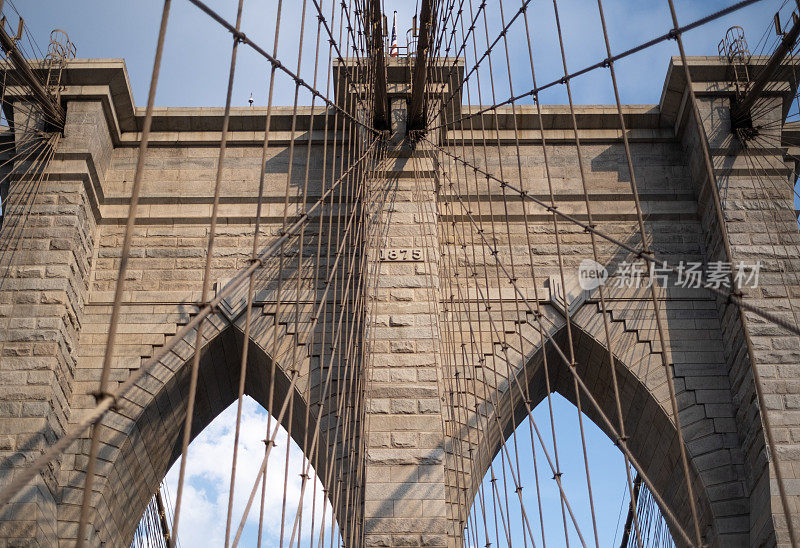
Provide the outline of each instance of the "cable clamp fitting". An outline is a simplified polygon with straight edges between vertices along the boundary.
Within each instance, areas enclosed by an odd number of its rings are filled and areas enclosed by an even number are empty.
[[[728,294],[727,299],[727,303],[729,304],[734,301],[734,297],[740,300],[742,299],[744,295],[740,288],[735,288]]]
[[[112,401],[112,403],[109,410],[118,411],[119,407],[118,400],[116,395],[110,392],[97,390],[90,393],[94,397],[96,406],[100,404],[103,399],[110,398]]]
[[[209,301],[198,301],[195,303],[199,310],[201,310],[207,306],[210,308],[211,313],[215,314],[219,311],[218,304],[214,304],[213,300]]]

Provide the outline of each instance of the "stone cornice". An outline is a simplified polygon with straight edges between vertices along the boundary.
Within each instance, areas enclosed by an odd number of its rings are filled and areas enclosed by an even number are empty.
[[[61,98],[63,103],[79,100],[98,100],[102,102],[115,146],[137,146],[146,109],[135,105],[125,62],[120,59],[72,60],[64,72],[65,87]],[[672,57],[669,63],[659,105],[624,105],[624,115],[633,140],[662,140],[679,135],[687,115],[685,78],[679,57]],[[167,107],[155,109],[151,138],[152,146],[216,146],[219,142],[224,108]],[[700,96],[732,97],[733,90],[729,83],[729,65],[717,56],[689,58],[695,93]],[[612,105],[576,106],[576,116],[582,139],[604,142],[620,140],[617,108]],[[266,107],[234,107],[231,112],[230,129],[230,146],[259,146],[263,143]],[[542,114],[546,138],[555,142],[571,140],[572,124],[569,107],[564,105],[542,105]],[[786,61],[766,94],[782,96],[787,104],[795,86],[792,82],[800,79],[800,59]],[[289,141],[292,115],[292,107],[273,107],[270,142],[278,146],[285,146]],[[523,140],[537,141],[540,130],[537,109],[532,105],[517,105],[516,109],[517,125]],[[484,122],[494,138],[495,123],[500,125],[500,140],[510,140],[513,129],[512,112],[509,106],[496,109],[497,116],[483,116]],[[307,142],[312,112],[311,107],[300,107],[297,113],[296,142]],[[315,128],[312,143],[322,143],[324,138],[321,129],[325,113],[334,112],[318,105],[313,111]],[[754,55],[748,67],[753,75],[767,63],[767,57]],[[461,116],[479,111],[478,106],[462,106]],[[8,93],[12,98],[23,93],[22,88],[8,87]],[[452,130],[447,137],[460,140],[463,136],[459,130]],[[471,119],[472,129],[480,129],[480,115]]]

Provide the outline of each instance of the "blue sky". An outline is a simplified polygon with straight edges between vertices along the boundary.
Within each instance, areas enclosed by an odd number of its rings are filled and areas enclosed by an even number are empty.
[[[191,444],[187,467],[184,498],[181,513],[179,536],[183,548],[224,546],[224,539],[236,412],[235,402],[214,420]],[[301,496],[302,451],[293,440],[289,445],[289,467],[286,471],[287,432],[280,428],[275,440],[276,445],[270,456],[267,471],[263,547],[279,546],[282,513],[286,530],[284,544],[288,545]],[[266,412],[252,399],[246,396],[243,407],[233,515],[232,538],[238,526],[264,455],[264,444],[262,440],[266,438]],[[314,538],[319,539],[324,497],[320,482],[309,482],[302,496],[303,545],[308,546],[312,508],[315,517]],[[260,492],[249,514],[239,546],[255,546],[258,532]],[[177,461],[166,477],[172,499],[176,493],[179,467]],[[327,505],[325,511],[325,538],[331,538],[331,506]],[[284,480],[286,473],[287,485],[285,514],[283,507]],[[310,477],[315,478],[312,470]]]
[[[145,105],[162,3],[157,0],[118,1],[108,0],[16,0],[36,40],[44,47],[51,28],[64,28],[77,45],[79,58],[125,58],[137,105]],[[159,106],[223,106],[231,36],[186,0],[174,0],[165,50],[164,63],[157,102]],[[666,0],[606,0],[604,4],[614,52],[624,50],[666,32],[671,26]],[[572,71],[603,59],[605,54],[595,0],[559,0],[569,67]],[[653,104],[659,101],[669,56],[677,54],[674,42],[665,43],[618,63],[623,102],[634,104]],[[786,0],[766,0],[684,36],[688,54],[714,55],[726,28],[736,23],[743,26],[753,50],[770,23],[773,14]],[[539,83],[561,77],[551,1],[537,0],[530,4],[529,11]],[[267,61],[245,48],[241,48],[233,104],[244,107],[251,92],[257,105],[266,104]],[[243,31],[271,52],[277,0],[249,0],[244,3]],[[278,57],[289,66],[295,68],[301,0],[286,0]],[[576,102],[592,104],[612,102],[608,74],[602,70],[573,81]],[[526,43],[519,20],[509,34],[515,90],[531,89]],[[681,25],[731,4],[733,0],[676,0]],[[387,12],[398,10],[398,36],[402,46],[417,0],[384,1]],[[306,27],[303,77],[310,80],[313,74],[312,62],[316,21]],[[497,100],[508,96],[502,48],[494,56]],[[235,0],[207,0],[209,4],[232,22],[235,18]],[[293,86],[283,77],[278,83],[276,100],[280,104],[291,104]],[[501,24],[494,0],[488,13],[489,36],[493,40]],[[542,96],[542,102],[558,103],[565,100],[559,88]],[[519,0],[504,1],[506,21],[519,9]],[[478,32],[478,55],[485,49],[484,33]],[[327,12],[331,2],[323,1],[323,9]],[[313,5],[308,1],[310,21]]]
[[[223,545],[235,411],[233,404],[196,438],[191,446],[179,536],[183,547],[215,547]],[[600,546],[618,546],[627,513],[627,488],[623,457],[608,437],[584,416],[584,425]],[[586,474],[577,419],[577,408],[556,393],[552,399],[563,486],[587,545],[593,545],[592,522],[586,484]],[[234,516],[241,516],[263,455],[266,414],[255,401],[247,397],[244,404],[237,487],[235,491]],[[264,547],[279,545],[286,444],[287,434],[281,429],[277,438],[277,446],[270,459],[264,527]],[[510,455],[518,453],[520,461],[514,471],[523,487],[523,502],[537,546],[542,546],[529,427],[527,421],[517,428],[518,451],[514,451],[512,439],[507,446]],[[541,445],[536,441],[537,463],[547,546],[566,547],[559,501],[559,494]],[[301,450],[291,441],[285,526],[290,531],[299,501]],[[488,475],[483,482],[489,539],[493,546],[507,546],[499,513],[500,533],[499,542],[494,530],[494,505],[491,500],[491,484]],[[540,430],[550,457],[554,455],[547,404],[544,400],[534,411],[534,420]],[[505,481],[509,497],[515,496],[509,465],[498,455],[493,464],[500,494],[504,494],[502,469],[506,470]],[[248,518],[240,546],[254,546],[258,527],[258,507],[256,503]],[[512,541],[521,541],[523,532],[517,499],[510,498],[511,517],[510,526]],[[309,484],[303,498],[304,547],[310,536],[309,522],[314,494]],[[322,516],[320,502],[323,498],[321,485],[316,483],[315,539],[319,537],[319,526]],[[177,492],[177,463],[166,477],[171,496]],[[483,520],[479,518],[476,524],[481,548],[486,542]],[[570,546],[581,545],[574,527],[569,523]],[[326,509],[326,538],[330,538],[330,505]]]
[[[628,495],[623,455],[605,434],[584,416],[583,421],[596,522],[598,527],[599,545],[604,547],[619,546],[627,513]],[[567,547],[562,518],[559,491],[541,445],[534,434],[543,518],[545,526],[543,543],[540,522],[532,453],[530,428],[526,419],[516,430],[518,451],[514,452],[513,437],[508,441],[508,453],[513,458],[519,453],[519,472],[513,468],[523,486],[523,504],[537,546]],[[564,492],[576,516],[581,535],[589,547],[595,545],[582,444],[580,437],[576,407],[558,394],[553,394],[552,399],[557,445],[560,461]],[[509,521],[512,541],[521,546],[524,532],[521,515],[515,493],[508,461],[498,455],[493,464],[495,476],[501,479],[504,463],[511,515]],[[489,527],[484,529],[482,517],[476,521],[479,543],[471,543],[482,548],[486,543],[486,531],[493,546],[504,546],[508,544],[502,528],[503,516],[498,513],[500,528],[499,543],[494,530],[494,506],[491,502],[491,482],[488,476],[483,483],[484,496],[487,502],[487,521]],[[551,459],[555,456],[550,425],[550,414],[545,400],[533,411],[533,418],[545,441],[545,447]],[[581,546],[580,539],[568,515],[569,546]],[[498,491],[504,497],[503,482],[498,480]]]
[[[125,58],[137,106],[145,105],[162,2],[155,0],[119,1],[105,0],[16,0],[31,33],[44,48],[50,30],[57,27],[67,30],[81,58]],[[223,106],[230,51],[230,35],[185,0],[174,0],[156,106]],[[183,546],[220,546],[224,524],[234,409],[225,412],[192,443],[187,492],[180,535]],[[604,434],[586,419],[587,444],[591,448],[592,478],[602,546],[619,542],[619,528],[624,518],[625,475],[621,454]],[[605,0],[613,52],[619,52],[666,32],[672,26],[666,0]],[[559,2],[569,67],[572,72],[606,57],[595,0],[563,0]],[[623,103],[652,104],[658,103],[670,55],[677,55],[674,42],[664,43],[617,63]],[[575,408],[560,397],[554,398],[565,484],[579,517],[584,536],[591,545],[591,526]],[[717,44],[730,25],[743,25],[754,53],[764,32],[772,42],[771,20],[774,12],[788,3],[783,0],[766,0],[684,36],[689,55],[717,55]],[[562,76],[551,1],[535,0],[529,8],[538,82],[544,83]],[[237,514],[243,506],[247,483],[253,480],[263,449],[265,413],[248,398],[243,423],[241,475],[236,501]],[[266,104],[268,63],[244,46],[240,51],[233,106],[246,106],[251,92],[257,106]],[[243,31],[267,50],[271,50],[277,0],[246,0]],[[294,69],[299,39],[300,0],[285,0],[278,58]],[[269,499],[266,546],[276,545],[280,521],[280,503],[276,501],[282,491],[284,436],[278,441],[281,457],[273,459],[268,476],[273,499]],[[599,70],[573,81],[576,103],[600,104],[613,102],[608,72]],[[513,86],[516,93],[532,88],[525,41],[520,20],[509,34]],[[549,479],[552,475],[540,461],[539,474],[544,483],[544,509],[551,547],[563,544],[557,492]],[[715,0],[676,0],[681,25],[733,3]],[[529,441],[521,446],[525,504],[529,517],[536,517],[535,491]],[[386,11],[398,10],[398,39],[402,45],[417,1],[413,0],[385,1]],[[498,47],[493,55],[496,101],[504,100],[510,93],[503,49]],[[310,1],[304,44],[306,51],[300,74],[310,82],[316,26]],[[276,85],[276,104],[291,104],[293,84],[284,77]],[[209,4],[231,21],[235,18],[236,1],[208,0]],[[493,40],[501,24],[494,0],[488,13],[489,37]],[[563,86],[559,86],[541,96],[542,103],[564,103]],[[254,545],[257,507],[246,527],[244,545]],[[492,103],[485,65],[481,73],[483,104]],[[506,21],[519,9],[519,0],[504,0]],[[535,419],[545,427],[549,420],[545,405],[535,411]],[[299,483],[290,483],[290,503],[297,505]],[[482,26],[477,39],[478,56],[486,47]],[[529,440],[527,424],[518,430],[521,440]],[[175,494],[176,470],[167,477]],[[293,462],[299,461],[299,448],[292,447]],[[324,91],[324,62],[318,87]],[[301,104],[310,104],[308,94],[301,94]],[[473,104],[477,102],[477,88],[471,88]],[[474,55],[468,49],[468,67]],[[296,479],[298,471],[292,468],[291,477]],[[330,1],[321,2],[330,10]]]

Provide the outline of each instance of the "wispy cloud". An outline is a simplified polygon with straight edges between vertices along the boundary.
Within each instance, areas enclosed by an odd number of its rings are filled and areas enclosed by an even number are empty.
[[[224,544],[236,411],[236,403],[221,413],[190,445],[180,522],[179,539],[184,547],[217,547]],[[286,473],[286,448],[288,437],[284,429],[280,427],[276,440],[277,445],[271,453],[268,465],[264,514],[264,546],[276,545],[280,537],[282,509],[284,496],[284,478],[288,478],[285,494],[286,502],[284,539],[287,546],[300,499],[302,469],[304,460],[301,450],[293,440],[289,443],[289,465]],[[237,480],[234,495],[232,537],[240,520],[264,454],[267,414],[253,399],[245,397],[241,422],[240,446],[237,467]],[[312,509],[312,500],[316,494],[315,537],[319,535],[324,497],[321,485],[312,470],[309,474],[314,480],[307,485],[303,499],[303,540],[309,538]],[[241,546],[255,545],[258,530],[260,493],[247,519]],[[168,473],[167,482],[172,494],[176,493],[179,468],[179,460]],[[331,510],[329,505],[326,512],[326,537],[330,536],[330,522]]]

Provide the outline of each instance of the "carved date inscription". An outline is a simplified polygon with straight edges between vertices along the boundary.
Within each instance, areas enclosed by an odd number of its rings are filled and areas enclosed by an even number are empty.
[[[423,250],[418,248],[386,248],[380,249],[379,256],[379,261],[394,262],[420,262],[424,260]]]

